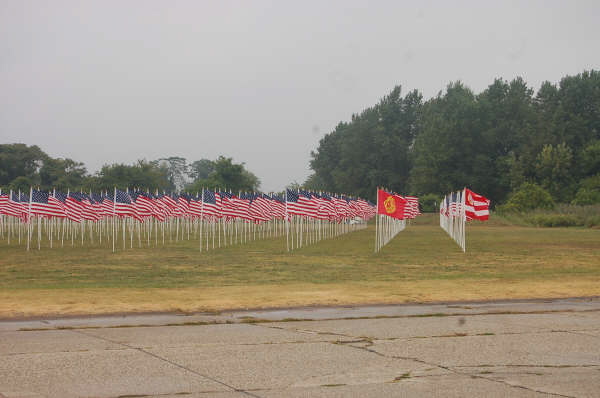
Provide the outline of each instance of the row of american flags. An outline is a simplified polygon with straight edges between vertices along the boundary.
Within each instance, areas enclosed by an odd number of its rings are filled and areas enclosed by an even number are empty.
[[[0,193],[0,239],[15,237],[21,242],[21,236],[25,235],[28,249],[37,232],[37,244],[40,249],[43,234],[48,236],[49,246],[53,248],[53,241],[60,240],[61,247],[69,239],[73,247],[77,241],[91,245],[112,243],[113,252],[120,234],[124,247],[134,247],[134,241],[140,246],[158,246],[159,239],[162,243],[199,238],[201,251],[203,245],[208,249],[270,237],[286,236],[287,246],[289,250],[366,227],[366,222],[375,215],[375,205],[365,200],[344,195],[335,195],[326,193],[287,189],[283,194],[241,193],[204,189],[196,194],[186,193],[173,194],[132,190],[95,193],[43,191],[32,188],[29,193],[16,192]]]
[[[74,222],[89,221],[98,221],[107,217],[129,217],[141,222],[153,218],[159,221],[164,221],[169,218],[215,218],[238,219],[256,223],[266,222],[275,219],[284,219],[296,216],[339,222],[357,217],[367,221],[375,215],[375,206],[366,200],[340,195],[288,189],[284,195],[257,193],[243,193],[235,194],[224,191],[205,190],[194,195],[187,193],[172,194],[114,190],[114,192],[94,193],[71,192],[65,193],[55,191],[49,192],[32,189],[30,193],[12,192],[0,195],[0,214],[16,217],[25,222],[32,216],[65,218]]]

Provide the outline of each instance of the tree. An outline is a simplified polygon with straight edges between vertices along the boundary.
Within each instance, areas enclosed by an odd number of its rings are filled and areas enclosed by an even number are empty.
[[[422,101],[422,95],[415,90],[402,97],[401,87],[397,86],[375,106],[353,116],[351,123],[340,123],[333,132],[323,137],[316,151],[312,152],[310,165],[314,172],[307,182],[311,188],[337,192],[343,192],[364,197],[374,198],[376,187],[383,185],[401,192],[406,192],[408,178],[412,164],[411,150],[417,133]]]
[[[187,190],[192,192],[199,191],[203,188],[208,188],[212,189],[217,188],[230,190],[235,193],[241,191],[248,192],[258,190],[260,183],[259,179],[252,173],[245,169],[244,163],[237,164],[233,163],[233,159],[221,156],[213,162],[214,166],[214,170],[209,174],[207,178],[202,179],[198,179],[194,184],[188,185]]]
[[[553,198],[549,193],[537,184],[527,183],[512,193],[505,205],[501,206],[499,210],[511,212],[522,212],[540,208],[541,209],[552,209],[555,205]]]
[[[215,170],[215,166],[214,162],[208,159],[201,159],[196,161],[195,161],[188,166],[188,174],[192,181],[193,182],[203,179],[208,178],[211,173]]]
[[[584,176],[590,176],[597,175],[600,171],[600,140],[593,140],[585,147],[581,154],[581,171]]]
[[[572,203],[576,205],[585,205],[600,204],[600,173],[592,177],[589,177],[581,181],[579,190],[578,190]]]
[[[134,188],[153,190],[157,189],[161,191],[170,190],[172,186],[169,180],[168,170],[164,167],[159,166],[153,162],[147,162],[143,160],[139,160],[136,164],[132,165],[120,164],[104,165],[98,174],[91,180],[91,184],[94,189],[111,190],[115,187],[122,190],[129,188],[136,189]]]
[[[478,167],[489,168],[486,164],[489,160],[485,153],[480,152],[480,140],[478,136],[481,130],[476,125],[477,110],[475,98],[472,91],[459,82],[449,84],[444,95],[439,95],[425,104],[422,114],[422,128],[415,140],[414,153],[414,166],[411,172],[411,191],[418,194],[432,193],[443,195],[448,192],[462,188],[466,185],[477,186],[476,171]]]
[[[63,190],[80,188],[87,184],[87,171],[83,163],[75,161],[71,159],[49,158],[43,161],[43,166],[39,169],[40,185],[42,189],[50,190],[54,188]]]
[[[537,175],[542,187],[548,191],[558,202],[566,202],[571,200],[574,194],[574,180],[571,169],[572,167],[573,156],[572,151],[564,142],[555,146],[551,145],[545,145],[537,158],[536,169]]]
[[[173,156],[174,157],[163,158],[156,160],[152,162],[155,166],[163,168],[166,170],[167,176],[171,186],[170,188],[180,192],[185,186],[187,182],[188,168],[187,163],[185,158]]]
[[[38,146],[29,146],[19,143],[13,144],[0,144],[0,186],[8,186],[14,180],[19,177],[26,177],[33,184],[39,184],[39,178],[38,171],[48,157]]]
[[[18,176],[18,177],[11,181],[11,182],[8,186],[8,188],[16,192],[18,191],[25,192],[29,193],[30,188],[34,185],[34,183],[31,178],[30,178],[26,176]]]

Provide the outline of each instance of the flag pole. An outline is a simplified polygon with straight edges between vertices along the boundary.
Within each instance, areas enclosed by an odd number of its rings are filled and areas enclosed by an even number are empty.
[[[27,251],[31,250],[30,249],[30,245],[31,233],[32,233],[31,228],[31,210],[32,192],[32,188],[30,185],[30,193],[28,207],[28,212],[27,217],[28,227],[27,236],[28,234],[27,241]]]
[[[379,222],[378,224],[379,215],[378,211],[379,207],[379,196],[378,191],[379,193],[379,187],[377,187],[377,198],[376,218],[376,225],[375,244],[375,248],[374,252],[377,253],[378,251],[378,230]]]
[[[115,251],[115,224],[116,204],[116,185],[114,188],[113,205],[112,224],[112,248],[113,254]]]
[[[463,252],[466,253],[466,207],[465,209],[466,203],[466,187],[464,187],[461,201],[462,225],[463,223],[462,232],[462,244]]]
[[[288,211],[288,207],[287,202],[288,204],[287,197],[287,189],[286,187],[285,196],[286,201],[285,204],[285,218],[284,220],[286,224],[286,239],[287,249],[288,253],[290,251],[289,240],[289,228]]]
[[[202,188],[201,205],[200,223],[199,240],[199,248],[200,252],[202,252],[203,234],[203,219],[204,199],[204,188]],[[208,246],[207,249],[208,251]]]

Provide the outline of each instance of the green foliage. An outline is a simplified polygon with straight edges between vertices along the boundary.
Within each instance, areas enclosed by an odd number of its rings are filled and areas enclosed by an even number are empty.
[[[39,181],[38,171],[48,157],[38,146],[28,146],[24,144],[17,143],[13,144],[0,144],[0,186],[14,186],[22,183],[12,181],[20,177],[28,178],[31,183],[35,184]]]
[[[507,212],[502,210],[495,216],[510,222],[508,223],[524,226],[549,227],[596,227],[600,226],[600,205],[588,205],[584,206],[578,205],[567,205],[563,204],[557,206],[553,209],[537,209],[519,213],[515,212]]]
[[[94,189],[107,190],[111,190],[115,187],[123,190],[127,188],[136,188],[153,190],[157,189],[161,191],[165,190],[169,190],[173,187],[169,178],[168,170],[153,162],[148,162],[141,160],[134,165],[116,164],[103,166],[99,173],[92,179],[91,184]]]
[[[306,185],[332,192],[343,192],[374,199],[377,186],[384,185],[399,192],[407,192],[409,172],[412,164],[410,150],[418,130],[419,115],[422,103],[422,95],[415,90],[402,97],[400,86],[394,89],[375,106],[367,109],[358,115],[352,115],[352,123],[340,123],[333,132],[322,139],[318,149],[312,153],[311,168],[316,172],[309,179]]]
[[[30,188],[34,185],[34,183],[31,178],[24,176],[20,176],[11,181],[12,182],[8,185],[8,189],[10,189],[14,191],[29,192]]]
[[[426,213],[433,212],[437,212],[439,209],[439,204],[441,200],[441,197],[435,194],[427,194],[419,197],[419,202],[422,208],[422,212]]]
[[[532,214],[530,215],[526,215],[525,218],[526,222],[532,225],[540,227],[567,227],[578,226],[583,225],[577,217],[573,215],[563,214]]]
[[[187,187],[191,190],[198,190],[202,187],[218,187],[235,191],[253,191],[258,189],[260,182],[254,174],[244,168],[244,164],[234,164],[231,158],[221,157],[214,161],[203,159],[195,161],[188,165],[186,159],[179,157],[167,157],[152,161],[140,160],[131,165],[125,164],[104,165],[100,171],[93,176],[89,175],[83,163],[69,159],[53,158],[44,153],[39,147],[22,144],[1,144],[0,149],[0,187],[27,192],[33,186],[46,190],[58,189],[63,190],[111,190],[115,187],[121,189],[134,188],[164,191],[179,191]]]
[[[571,168],[572,168],[573,156],[572,151],[564,142],[555,146],[549,144],[544,146],[537,158],[536,167],[537,175],[541,185],[545,189],[555,198],[560,202],[566,202],[572,196],[574,181]]]
[[[230,190],[234,192],[244,191],[246,192],[258,190],[260,183],[259,179],[252,173],[246,169],[243,163],[239,164],[233,163],[233,159],[221,156],[213,162],[213,168],[206,178],[198,179],[193,183],[188,185],[186,189],[192,192],[199,191],[203,188],[217,188]]]
[[[555,205],[551,195],[539,185],[531,183],[525,183],[516,191],[512,193],[505,205],[500,206],[498,210],[505,212],[522,212],[537,209],[553,209]]]
[[[442,195],[465,186],[472,187],[496,203],[504,203],[509,193],[528,182],[540,185],[549,192],[557,202],[568,203],[574,200],[580,181],[600,173],[600,71],[586,71],[575,76],[565,76],[558,85],[545,81],[535,94],[522,78],[515,78],[511,82],[496,78],[482,93],[476,94],[459,82],[449,84],[444,92],[424,103],[416,90],[402,98],[398,86],[377,105],[353,116],[351,121],[338,124],[331,133],[322,138],[316,151],[312,153],[311,167],[314,173],[305,184],[327,191],[339,191],[373,198],[376,185],[383,185],[399,192],[408,192],[420,195],[431,193]],[[588,198],[593,195],[583,189],[579,199]]]
[[[475,152],[473,136],[477,133],[472,123],[476,110],[476,104],[474,94],[460,82],[449,84],[444,96],[440,95],[425,104],[423,112],[422,129],[416,138],[414,149],[414,167],[411,171],[411,191],[419,193],[431,192],[441,195],[464,186],[468,175],[467,170],[472,170],[476,164],[482,166],[489,160],[480,156],[474,157]]]
[[[583,150],[581,156],[581,165],[585,174],[590,175],[600,174],[600,140],[594,140],[587,145]]]
[[[302,186],[307,189],[315,191],[327,191],[327,184],[323,181],[321,177],[315,173],[312,173],[307,179]],[[301,187],[297,182],[290,183],[286,188],[291,188],[293,189]]]
[[[215,170],[215,165],[213,161],[206,159],[201,159],[191,163],[188,167],[188,174],[191,179],[194,182],[199,180],[208,178],[211,173]]]
[[[188,167],[185,158],[179,157],[170,157],[166,158],[162,158],[151,162],[152,165],[165,171],[169,182],[169,189],[172,190],[181,191],[184,187],[187,181]]]
[[[576,194],[575,199],[571,202],[576,205],[587,205],[600,204],[600,174],[582,180],[581,185],[579,189]]]
[[[77,162],[71,159],[57,159],[49,158],[44,161],[43,166],[39,169],[40,185],[41,189],[50,190],[54,188],[61,190],[66,190],[70,188],[81,188],[89,182],[86,169],[83,163]]]

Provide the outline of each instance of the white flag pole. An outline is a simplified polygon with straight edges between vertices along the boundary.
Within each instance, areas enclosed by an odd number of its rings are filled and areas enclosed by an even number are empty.
[[[376,204],[377,202],[376,219],[376,226],[375,243],[375,247],[374,252],[377,253],[379,249],[379,241],[378,239],[379,235],[378,231],[379,223],[378,221],[379,217],[378,211],[379,207],[379,196],[378,191],[379,193],[379,187],[377,187],[377,197]]]
[[[30,193],[28,207],[27,222],[28,222],[27,251],[31,250],[30,249],[30,245],[31,233],[32,233],[31,228],[32,230],[31,221],[31,211],[32,191],[32,187],[30,187]]]

